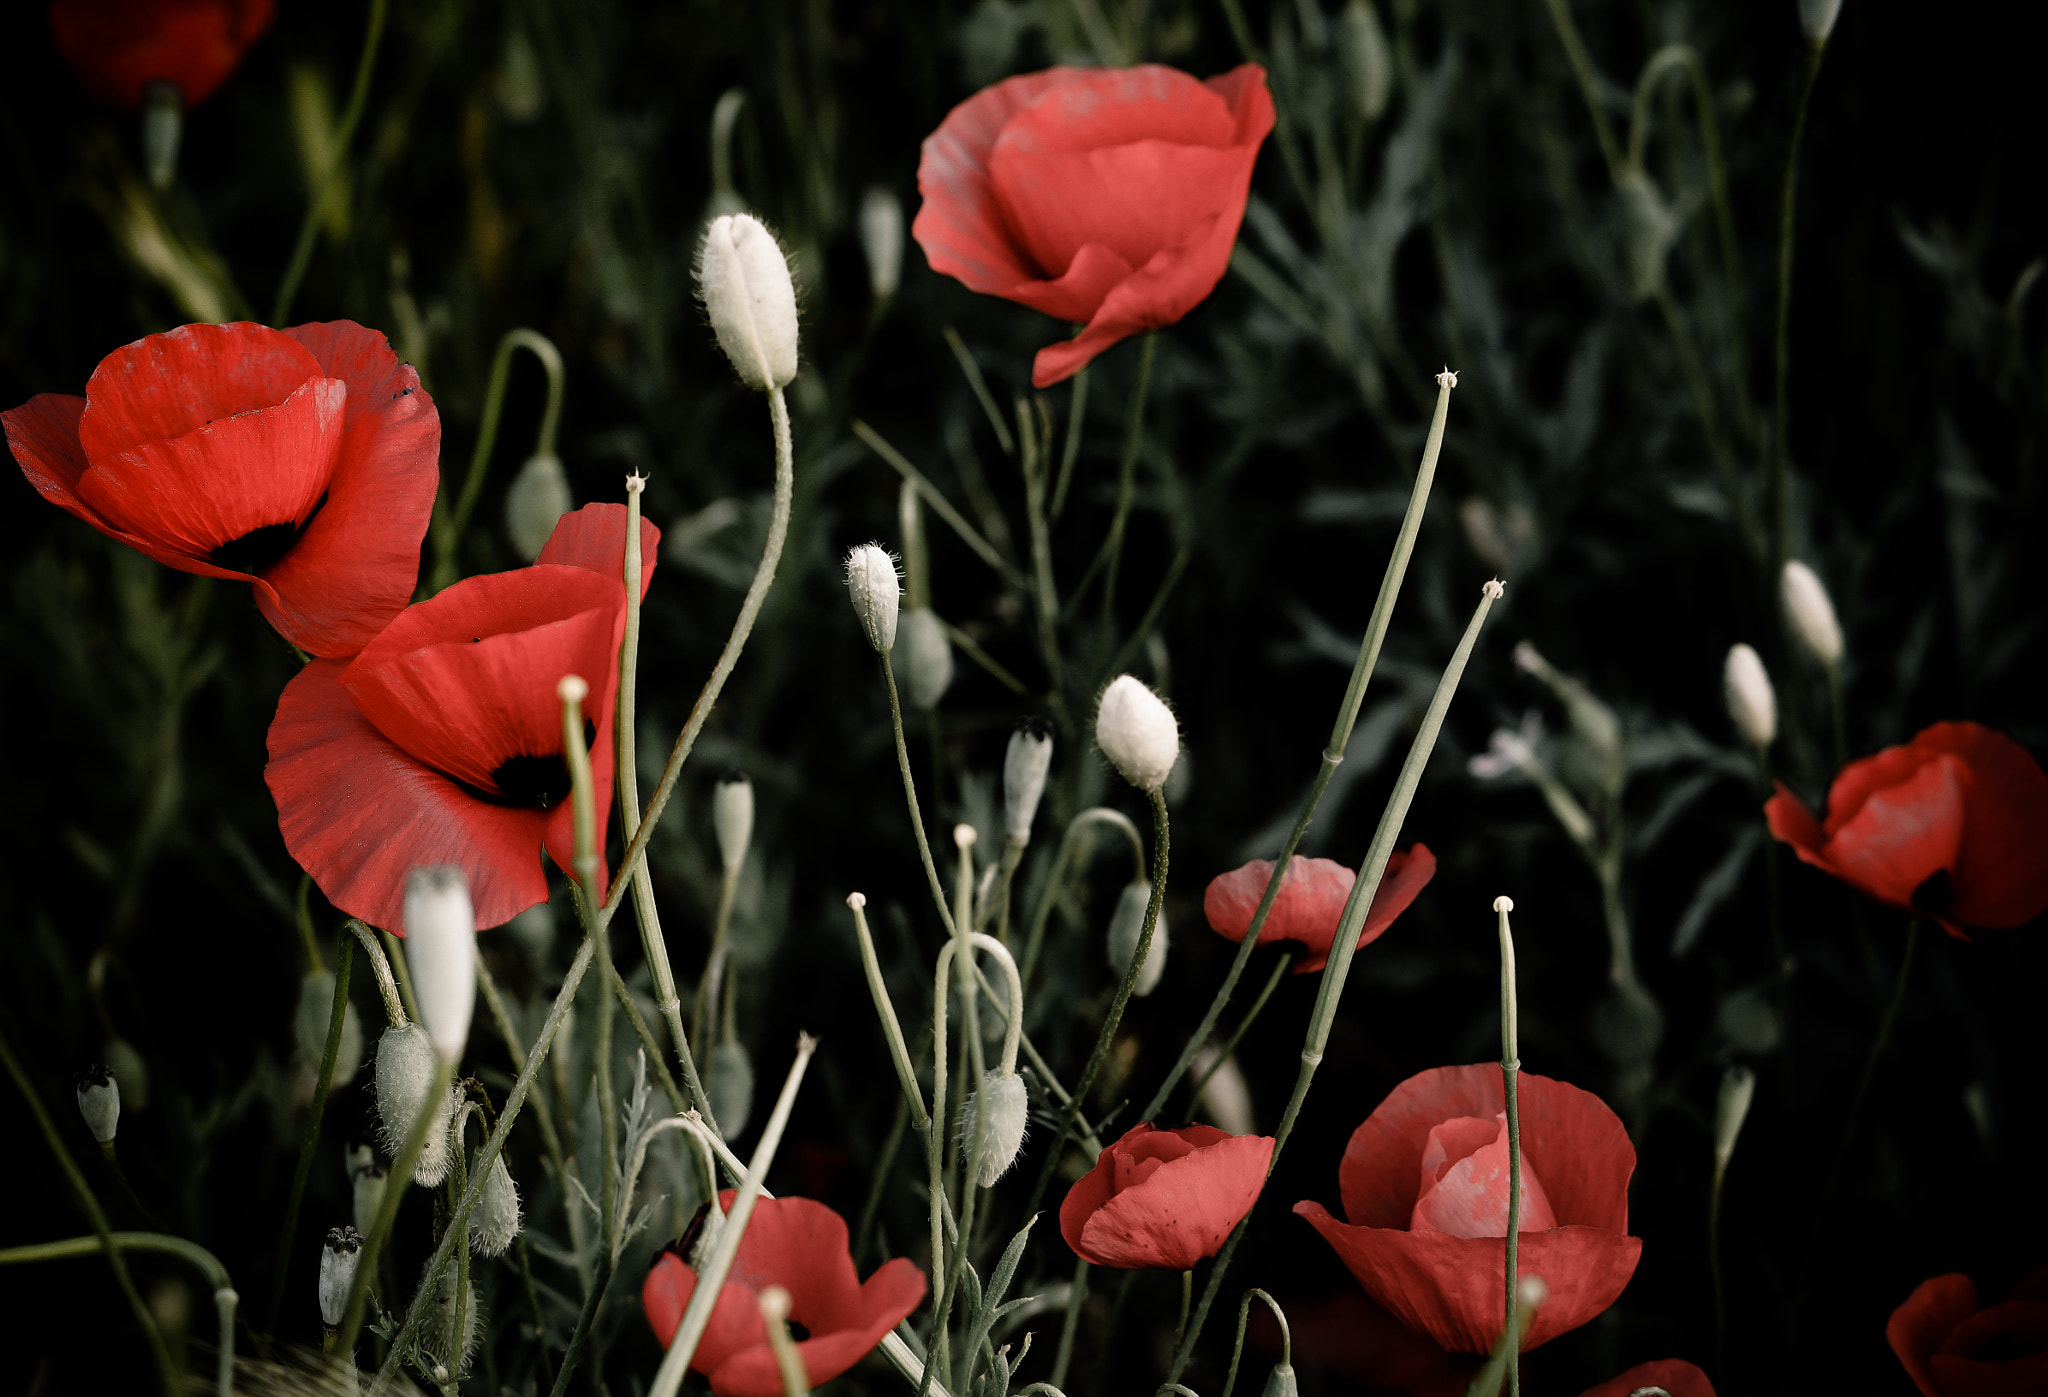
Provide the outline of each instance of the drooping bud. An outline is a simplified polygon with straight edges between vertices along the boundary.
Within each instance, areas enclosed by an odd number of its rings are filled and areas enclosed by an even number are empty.
[[[754,818],[754,790],[746,773],[730,769],[716,780],[712,797],[712,822],[723,870],[728,877],[736,875],[744,863],[750,842]]]
[[[902,618],[896,665],[904,679],[905,695],[913,708],[926,711],[935,707],[949,687],[954,675],[954,662],[950,642],[943,624],[929,607],[911,609]]]
[[[1095,732],[1098,747],[1124,778],[1142,791],[1156,791],[1163,785],[1179,755],[1178,725],[1170,709],[1151,689],[1127,673],[1117,678],[1104,691],[1097,706]]]
[[[715,218],[706,230],[699,252],[697,273],[700,295],[720,345],[744,384],[759,391],[781,389],[797,374],[798,323],[794,289],[787,259],[775,238],[754,216],[741,213]]]
[[[383,1164],[373,1160],[362,1168],[352,1173],[352,1215],[358,1232],[368,1232],[381,1208],[389,1176],[389,1169]]]
[[[1752,1070],[1742,1065],[1733,1065],[1725,1072],[1718,1096],[1715,1118],[1715,1166],[1717,1171],[1725,1169],[1731,1158],[1753,1098],[1756,1078]]]
[[[986,1071],[981,1087],[962,1104],[959,1128],[962,1151],[974,1149],[977,1129],[981,1134],[977,1181],[983,1189],[992,1186],[1014,1163],[1022,1147],[1028,1119],[1028,1102],[1024,1081],[1014,1073],[1006,1074],[993,1068]]]
[[[889,653],[896,642],[901,587],[894,559],[877,544],[869,543],[850,549],[845,561],[845,572],[852,606],[872,647],[879,653]]]
[[[1642,301],[1654,297],[1664,284],[1667,259],[1683,228],[1682,221],[1664,197],[1654,180],[1637,168],[1624,174],[1616,186],[1622,203],[1623,240],[1628,289],[1635,300]]]
[[[1774,742],[1777,716],[1774,691],[1767,673],[1757,652],[1747,644],[1739,643],[1729,649],[1724,668],[1724,694],[1730,717],[1739,733],[1752,747],[1767,748]]]
[[[327,1232],[319,1267],[318,1296],[323,1322],[330,1330],[338,1327],[344,1319],[348,1297],[361,1258],[362,1238],[354,1226],[343,1226]]]
[[[317,1072],[324,1057],[335,987],[335,978],[332,972],[322,970],[309,974],[303,979],[294,1022],[294,1034],[302,1063],[311,1071]],[[333,1067],[332,1086],[344,1086],[353,1079],[363,1057],[363,1038],[361,1022],[351,1002],[345,1005],[342,1031]]]
[[[900,285],[904,246],[904,222],[902,204],[889,189],[877,186],[869,188],[863,198],[859,214],[859,236],[868,266],[872,296],[878,303],[890,300]]]
[[[488,1174],[472,1216],[471,1245],[477,1256],[494,1257],[503,1255],[521,1229],[521,1213],[518,1192],[501,1152]]]
[[[1284,1362],[1275,1366],[1270,1375],[1264,1389],[1263,1397],[1298,1397],[1299,1386],[1294,1367]]]
[[[466,880],[459,868],[445,866],[415,869],[408,877],[403,914],[406,927],[406,957],[425,1028],[435,1050],[448,1062],[459,1058],[465,1045],[476,997],[475,920]]]
[[[1801,27],[1808,38],[1816,43],[1826,43],[1841,11],[1842,0],[1798,0],[1798,10]]]
[[[1122,890],[1110,921],[1106,942],[1107,955],[1112,970],[1120,976],[1127,971],[1140,941],[1151,892],[1149,883],[1139,880],[1130,883]],[[1156,921],[1150,945],[1133,987],[1133,993],[1141,997],[1149,995],[1158,983],[1163,973],[1168,941],[1167,920],[1162,906]]]
[[[427,1102],[438,1072],[435,1050],[425,1029],[417,1023],[387,1030],[380,1039],[376,1064],[376,1092],[385,1150],[395,1160],[402,1152],[411,1129]],[[429,1130],[412,1174],[415,1182],[426,1187],[436,1186],[447,1176],[451,1161],[449,1143],[453,1115],[460,1089],[450,1089],[432,1104],[436,1118]]]
[[[529,564],[539,557],[561,517],[575,508],[561,458],[550,451],[528,457],[508,489],[505,502],[505,527],[516,552]]]
[[[1843,635],[1828,592],[1816,573],[1804,562],[1792,560],[1785,564],[1781,578],[1782,602],[1793,630],[1807,650],[1827,668],[1832,669],[1840,662],[1844,649]]]
[[[111,1144],[116,1137],[120,1107],[120,1094],[117,1080],[113,1070],[103,1064],[92,1064],[80,1072],[76,1080],[76,1094],[81,1114],[94,1138],[101,1145]]]
[[[1048,776],[1053,747],[1051,724],[1043,717],[1031,716],[1021,721],[1013,731],[1006,750],[1003,774],[1006,835],[1011,842],[1020,846],[1028,844],[1035,816]]]
[[[750,1114],[755,1084],[750,1057],[743,1045],[735,1040],[718,1044],[711,1054],[709,1080],[706,1087],[714,1119],[721,1135],[728,1139],[734,1138],[744,1130]]]
[[[1373,5],[1367,0],[1351,0],[1338,21],[1338,44],[1348,91],[1355,116],[1368,122],[1377,120],[1387,106],[1392,90],[1393,67],[1390,47]]]

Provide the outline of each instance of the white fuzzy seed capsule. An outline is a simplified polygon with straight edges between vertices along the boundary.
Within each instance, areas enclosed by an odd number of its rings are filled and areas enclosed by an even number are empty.
[[[736,875],[744,863],[750,842],[755,810],[753,786],[745,773],[734,770],[722,774],[715,783],[712,798],[712,822],[723,870],[727,876]]]
[[[426,1103],[438,1071],[435,1050],[424,1028],[416,1023],[400,1028],[389,1028],[380,1039],[376,1065],[376,1087],[384,1150],[395,1159],[401,1154],[412,1127]],[[436,1120],[429,1130],[412,1174],[415,1182],[426,1187],[438,1186],[450,1169],[449,1135],[459,1089],[450,1089],[435,1102]]]
[[[1012,843],[1021,846],[1028,844],[1035,815],[1047,781],[1053,748],[1051,724],[1042,717],[1032,716],[1021,721],[1011,735],[1005,755],[1003,778],[1006,835]]]
[[[95,1140],[102,1145],[112,1144],[116,1137],[120,1107],[119,1087],[113,1070],[102,1064],[94,1064],[81,1071],[76,1080],[76,1093],[80,1112]]]
[[[963,1150],[973,1150],[977,1130],[981,1131],[981,1147],[978,1156],[978,1182],[983,1189],[992,1186],[1014,1163],[1022,1147],[1028,1119],[1028,1103],[1025,1085],[1019,1075],[988,1069],[981,1087],[962,1104],[958,1136]]]
[[[503,1255],[521,1229],[521,1212],[517,1189],[501,1154],[494,1162],[485,1182],[472,1217],[471,1246],[476,1255],[486,1257]]]
[[[434,1049],[449,1063],[459,1058],[465,1045],[476,997],[475,920],[466,880],[460,869],[445,867],[417,868],[409,875],[404,901],[407,961],[424,1024]]]
[[[331,971],[317,971],[302,979],[300,997],[294,1020],[295,1037],[301,1060],[309,1070],[317,1072],[323,1059],[331,1018],[335,979]],[[345,1004],[342,1031],[333,1068],[332,1085],[339,1088],[353,1079],[363,1056],[363,1034],[360,1020],[352,1004]]]
[[[1781,576],[1782,603],[1793,630],[1807,650],[1827,668],[1832,669],[1841,661],[1844,648],[1843,635],[1828,592],[1816,573],[1804,562],[1793,560],[1786,563]]]
[[[1151,886],[1143,880],[1130,883],[1122,890],[1110,921],[1106,942],[1107,956],[1112,970],[1120,976],[1127,971],[1142,935],[1145,914],[1150,901]],[[1156,921],[1150,945],[1133,987],[1133,993],[1141,997],[1149,995],[1161,979],[1167,954],[1168,937],[1167,920],[1162,906]]]
[[[357,1231],[366,1233],[370,1230],[381,1207],[388,1181],[389,1171],[385,1165],[374,1161],[352,1174],[352,1215]]]
[[[755,1084],[750,1057],[742,1044],[733,1041],[719,1044],[713,1049],[710,1062],[710,1078],[707,1089],[713,1116],[721,1135],[730,1140],[744,1131],[750,1113]]]
[[[1837,20],[1842,6],[1842,0],[1798,0],[1798,11],[1801,27],[1809,39],[1817,43],[1824,43],[1828,39]]]
[[[706,230],[697,261],[699,291],[715,335],[743,383],[762,392],[786,387],[797,373],[798,323],[794,289],[786,257],[774,236],[753,216],[742,213],[715,218]]]
[[[889,653],[896,642],[901,587],[895,562],[878,544],[869,543],[850,549],[845,561],[845,573],[852,605],[872,647],[879,653]]]
[[[330,1230],[326,1237],[319,1266],[318,1297],[324,1324],[332,1330],[343,1322],[349,1293],[360,1261],[362,1238],[355,1227],[345,1226]]]
[[[904,217],[901,203],[893,193],[882,187],[871,187],[864,195],[859,214],[859,232],[870,275],[871,294],[877,302],[889,300],[899,288],[904,250]]]
[[[1777,715],[1774,691],[1767,673],[1757,652],[1747,644],[1738,643],[1729,649],[1724,668],[1724,693],[1730,717],[1738,731],[1752,747],[1766,748],[1774,741]]]
[[[934,709],[949,687],[954,675],[954,662],[950,642],[943,624],[930,608],[919,607],[911,610],[902,617],[896,663],[904,683],[905,696],[913,708],[923,711]]]
[[[1164,784],[1180,753],[1177,723],[1169,707],[1148,687],[1129,674],[1116,678],[1103,692],[1096,711],[1095,735],[1098,747],[1124,778],[1141,790],[1156,791]]]
[[[1755,1075],[1749,1068],[1736,1064],[1727,1069],[1719,1092],[1715,1121],[1715,1162],[1717,1170],[1725,1169],[1731,1158],[1751,1104],[1755,1087]]]
[[[539,556],[562,516],[574,508],[565,470],[559,457],[551,452],[533,455],[524,463],[508,489],[505,502],[505,526],[516,552],[529,564]]]

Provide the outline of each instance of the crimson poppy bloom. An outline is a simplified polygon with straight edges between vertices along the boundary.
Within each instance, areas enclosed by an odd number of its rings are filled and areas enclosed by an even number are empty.
[[[415,587],[420,551],[438,484],[439,419],[434,404],[380,333],[341,320],[276,331],[253,324],[191,325],[136,341],[105,357],[89,379],[85,398],[47,393],[1,415],[7,440],[26,478],[46,499],[154,560],[189,573],[252,582],[259,610],[290,642],[319,657],[355,655],[404,609]]]
[[[2048,1265],[2034,1268],[2013,1285],[2000,1304],[1980,1309],[1976,1287],[1969,1277],[1956,1272],[1924,1281],[1892,1315],[1885,1329],[1889,1343],[1923,1397],[2037,1397],[2048,1390]]]
[[[1291,942],[1303,950],[1294,968],[1296,974],[1316,972],[1325,966],[1357,874],[1349,868],[1328,858],[1290,858],[1279,892],[1258,937],[1259,944]],[[1357,944],[1361,948],[1379,937],[1411,903],[1436,872],[1436,860],[1427,847],[1418,843],[1406,851],[1394,851],[1371,903]],[[1255,860],[1212,880],[1204,895],[1204,911],[1213,930],[1241,944],[1274,869],[1272,860]]]
[[[564,674],[579,674],[591,685],[585,709],[601,850],[613,772],[613,696],[625,616],[623,505],[595,504],[563,517],[537,564],[517,571],[470,578],[407,610],[352,661],[314,660],[287,684],[269,733],[268,780],[288,850],[336,907],[373,925],[400,932],[405,876],[418,865],[455,865],[466,874],[479,926],[499,925],[549,896],[540,850],[571,869],[575,837],[557,683]],[[642,520],[643,591],[650,580],[660,532]]]
[[[1967,939],[1964,927],[2010,928],[2021,925],[2048,908],[2048,777],[2027,750],[1993,730],[1965,721],[1931,725],[1905,744],[1845,766],[1831,787],[1824,825],[1782,784],[1764,809],[1773,835],[1792,846],[1797,856],[1886,905],[1933,916],[1952,936]]]
[[[1452,1352],[1489,1353],[1503,1323],[1508,1166],[1502,1078],[1496,1064],[1431,1068],[1398,1085],[1353,1134],[1339,1168],[1340,1190],[1348,1223],[1337,1220],[1319,1202],[1302,1201],[1293,1209],[1318,1229],[1371,1297],[1407,1325]],[[1564,1083],[1523,1071],[1518,1093],[1523,1159],[1519,1270],[1543,1278],[1551,1292],[1529,1330],[1526,1346],[1532,1348],[1590,1320],[1611,1305],[1634,1273],[1642,1241],[1627,1235],[1627,1190],[1636,1155],[1621,1122],[1596,1096]]]
[[[1716,1397],[1715,1389],[1705,1373],[1694,1364],[1681,1360],[1668,1359],[1642,1363],[1582,1393],[1580,1397],[1628,1397],[1643,1387],[1661,1387],[1673,1397]]]
[[[847,1223],[829,1207],[806,1197],[760,1198],[689,1366],[708,1379],[715,1397],[782,1397],[784,1386],[758,1306],[759,1291],[780,1284],[791,1295],[790,1319],[809,1333],[795,1345],[813,1388],[847,1371],[920,1304],[926,1292],[925,1277],[913,1263],[900,1257],[886,1262],[861,1284],[849,1253]],[[696,1272],[671,1250],[661,1253],[643,1284],[643,1306],[657,1339],[667,1348],[696,1286]],[[720,1193],[720,1208],[731,1209],[735,1190]]]
[[[1228,266],[1260,146],[1275,121],[1263,68],[1249,63],[1206,82],[1158,64],[1119,69],[1058,68],[1003,80],[955,107],[923,145],[918,184],[923,203],[911,229],[934,270],[954,277],[975,291],[1006,298],[1085,327],[1079,336],[1038,351],[1032,381],[1041,389],[1071,376],[1103,351],[1130,335],[1177,322],[1209,295]]]
[[[1115,1268],[1185,1270],[1219,1250],[1233,1228],[1250,1212],[1262,1189],[1276,1142],[1269,1136],[1234,1136],[1205,1124],[1164,1131],[1142,1122],[1102,1151],[1094,1168],[1073,1186],[1059,1208],[1061,1234],[1074,1253],[1095,1265]]]
[[[83,85],[94,96],[127,110],[138,107],[148,83],[161,81],[177,85],[186,108],[203,101],[234,71],[251,45],[271,25],[275,0],[56,0],[49,8],[49,19],[57,45]]]

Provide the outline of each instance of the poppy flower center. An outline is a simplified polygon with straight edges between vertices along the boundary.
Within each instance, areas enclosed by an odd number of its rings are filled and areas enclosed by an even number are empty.
[[[259,576],[284,558],[292,549],[326,503],[324,493],[307,517],[298,523],[284,522],[259,526],[213,549],[208,559],[216,565],[227,570]]]
[[[1458,1237],[1506,1237],[1509,1206],[1509,1168],[1505,1114],[1493,1118],[1463,1117],[1445,1121],[1432,1128],[1420,1162],[1419,1192],[1411,1216],[1411,1231],[1441,1231]],[[1522,1164],[1519,1232],[1544,1232],[1560,1225],[1541,1182],[1524,1155]]]

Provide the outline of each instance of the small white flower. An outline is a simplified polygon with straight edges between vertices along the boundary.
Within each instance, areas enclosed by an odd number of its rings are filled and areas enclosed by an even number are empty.
[[[1011,842],[1020,845],[1028,843],[1037,808],[1047,781],[1053,748],[1051,724],[1042,718],[1034,716],[1024,719],[1012,733],[1006,750],[1003,778],[1006,835]]]
[[[1757,652],[1747,644],[1738,643],[1729,650],[1724,667],[1724,693],[1729,714],[1737,730],[1752,747],[1766,748],[1774,741],[1777,717],[1774,691],[1767,673]]]
[[[707,229],[698,256],[697,273],[700,292],[709,321],[742,382],[761,392],[785,387],[796,375],[798,364],[798,321],[794,289],[786,257],[773,235],[753,216],[743,213],[715,218]]]
[[[872,647],[879,653],[887,653],[895,647],[901,587],[895,560],[877,544],[869,543],[850,549],[844,564],[851,603]]]
[[[1095,729],[1097,746],[1127,781],[1144,791],[1156,791],[1164,784],[1179,755],[1178,725],[1170,709],[1149,687],[1126,673],[1107,686],[1098,702]]]
[[[1841,661],[1844,648],[1843,635],[1828,592],[1816,573],[1804,562],[1792,560],[1785,564],[1781,578],[1782,602],[1793,630],[1807,650],[1827,668],[1832,669]]]
[[[1540,713],[1533,709],[1524,714],[1519,730],[1497,729],[1490,735],[1488,751],[1468,758],[1467,771],[1476,778],[1486,780],[1498,779],[1512,772],[1525,770],[1534,764],[1537,744],[1542,740],[1543,728]]]

